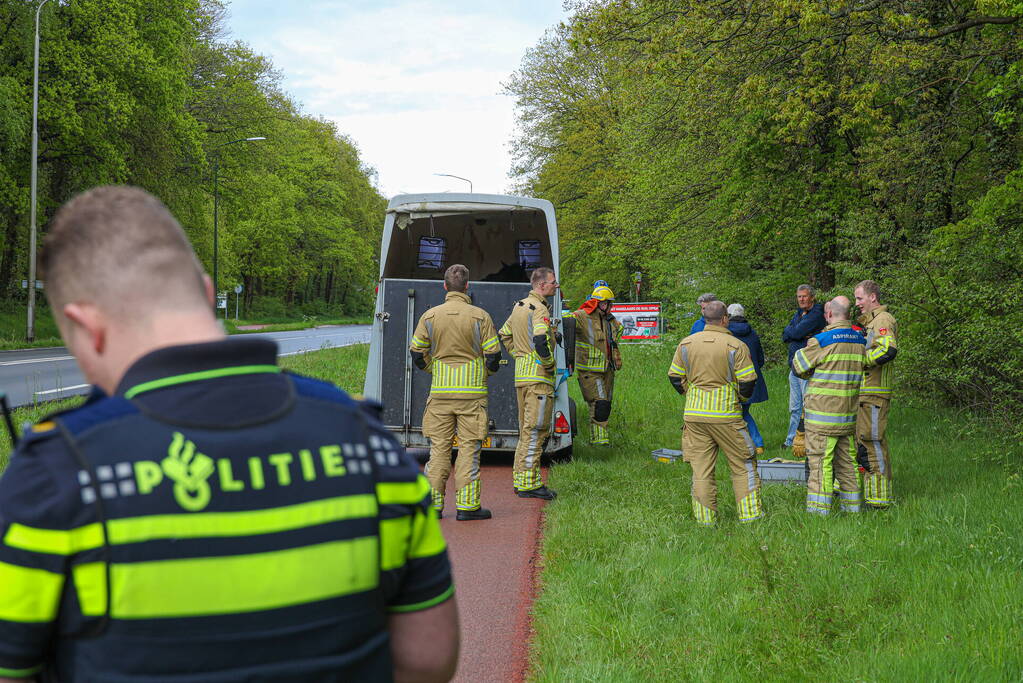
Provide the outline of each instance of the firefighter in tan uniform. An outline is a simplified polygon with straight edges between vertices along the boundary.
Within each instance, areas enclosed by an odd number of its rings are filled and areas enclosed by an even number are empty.
[[[857,460],[864,471],[864,491],[866,505],[883,509],[893,503],[892,470],[886,434],[887,422],[892,389],[892,361],[896,356],[897,323],[895,319],[879,301],[880,289],[876,282],[865,279],[855,287],[854,296],[861,313],[859,320],[867,336],[866,368],[860,390],[856,432],[857,448]]]
[[[708,526],[715,525],[717,518],[717,493],[715,470],[718,447],[724,452],[728,462],[740,522],[751,522],[764,516],[754,444],[743,419],[740,402],[748,399],[754,390],[757,375],[747,346],[729,332],[725,304],[714,300],[704,308],[705,329],[683,339],[677,348],[668,373],[669,379],[679,393],[685,395],[683,451],[693,470],[692,505],[696,522]]]
[[[457,432],[459,447],[455,463],[456,519],[460,521],[486,519],[492,516],[489,510],[481,507],[479,469],[482,444],[488,433],[487,396],[487,377],[500,369],[500,346],[491,317],[482,309],[473,305],[467,293],[469,274],[465,265],[454,264],[445,271],[444,286],[447,291],[445,302],[426,311],[420,318],[410,344],[410,352],[417,367],[432,374],[430,392],[423,418],[423,432],[430,440],[430,457],[424,472],[431,486],[433,503],[439,515],[443,509],[446,486],[451,470],[451,449]]]
[[[515,358],[515,383],[518,406],[519,436],[513,467],[513,485],[518,496],[553,500],[557,493],[546,487],[541,477],[540,463],[545,443],[552,431],[555,381],[555,333],[547,300],[557,289],[558,285],[553,269],[540,266],[531,273],[532,292],[513,306],[511,314],[499,332],[502,343]]]
[[[804,398],[804,412],[806,455],[809,468],[806,508],[808,512],[826,515],[831,511],[835,492],[834,481],[838,481],[838,495],[842,511],[859,513],[862,500],[853,447],[857,406],[865,356],[865,339],[849,322],[849,299],[840,295],[825,305],[824,314],[828,326],[808,340],[806,346],[795,353],[792,360],[792,371],[798,378],[809,380]]]
[[[578,379],[581,392],[589,407],[591,443],[595,445],[610,445],[607,422],[611,412],[615,372],[621,369],[622,363],[619,345],[623,328],[620,322],[610,312],[611,304],[614,299],[613,291],[599,280],[590,296],[573,315],[576,321],[575,369],[578,373]]]

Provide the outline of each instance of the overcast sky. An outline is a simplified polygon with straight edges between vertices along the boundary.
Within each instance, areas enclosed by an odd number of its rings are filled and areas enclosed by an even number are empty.
[[[228,25],[232,39],[241,40],[269,58],[284,75],[284,89],[301,104],[305,114],[329,118],[359,146],[363,160],[377,170],[379,190],[387,197],[404,192],[467,191],[467,182],[433,174],[448,173],[471,179],[475,192],[502,193],[510,187],[510,143],[514,133],[514,101],[502,93],[502,84],[517,69],[526,50],[535,45],[547,29],[566,16],[559,0],[324,0],[308,2],[282,2],[278,0],[230,0]]]

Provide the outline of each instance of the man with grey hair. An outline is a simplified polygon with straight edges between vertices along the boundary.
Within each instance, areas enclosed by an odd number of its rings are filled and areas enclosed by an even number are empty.
[[[707,322],[705,316],[707,306],[710,302],[719,301],[718,297],[712,293],[704,293],[699,296],[696,301],[700,305],[701,311],[701,317],[695,321],[691,327],[690,334],[694,334],[697,332],[703,331]]]
[[[803,284],[798,286],[796,291],[797,309],[789,323],[782,332],[782,339],[788,346],[788,361],[790,369],[795,353],[806,346],[808,339],[822,330],[826,324],[822,305],[815,303],[815,290],[810,284]],[[796,446],[795,451],[804,451],[804,434],[801,425],[804,397],[807,387],[807,381],[800,378],[789,369],[789,405],[790,419],[788,431],[784,443],[784,447]],[[795,452],[796,455],[802,455],[802,452]]]

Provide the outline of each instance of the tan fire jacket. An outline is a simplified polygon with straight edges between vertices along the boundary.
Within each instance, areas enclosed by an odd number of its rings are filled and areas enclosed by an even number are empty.
[[[893,367],[890,361],[894,356],[896,349],[897,324],[893,315],[889,313],[886,306],[879,306],[869,313],[860,316],[859,321],[867,333],[866,367],[860,392],[860,396],[873,396],[890,398],[892,394]]]
[[[804,419],[807,430],[834,436],[852,434],[855,430],[859,391],[863,376],[866,340],[860,333],[852,329],[850,321],[837,321],[830,324],[822,331],[808,340],[806,347],[797,351],[792,360],[792,370],[798,376],[809,381],[804,399]]]
[[[620,322],[610,313],[606,316],[596,309],[591,314],[579,309],[572,314],[576,321],[576,334],[575,367],[576,371],[593,372],[604,372],[610,369],[617,370],[621,368],[621,353],[617,346],[622,336],[623,328]]]
[[[753,382],[757,377],[747,345],[736,338],[724,327],[708,324],[703,331],[691,335],[683,339],[677,348],[668,373],[669,377],[681,378],[681,389],[686,395],[684,422],[732,422],[742,417],[738,388],[738,382]]]
[[[527,297],[519,301],[513,306],[512,313],[499,331],[500,338],[504,345],[515,358],[515,386],[525,386],[536,383],[541,383],[553,386],[555,373],[555,338],[550,316],[550,309],[545,299],[532,290]]]
[[[476,398],[487,395],[487,371],[484,355],[500,353],[500,346],[491,317],[486,311],[473,305],[468,295],[461,292],[448,292],[444,303],[428,310],[421,316],[410,343],[410,351],[422,353],[426,364],[425,369],[432,373],[431,396]]]

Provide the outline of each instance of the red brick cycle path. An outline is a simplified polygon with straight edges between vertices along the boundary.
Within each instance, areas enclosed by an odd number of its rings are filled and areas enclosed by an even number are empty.
[[[441,526],[449,547],[459,608],[461,631],[461,648],[458,668],[454,681],[461,683],[523,681],[527,672],[530,625],[529,612],[532,605],[542,529],[544,501],[519,498],[513,491],[511,466],[487,463],[481,470],[482,505],[494,512],[491,520],[459,522],[455,520],[453,481],[449,481],[445,508]]]

